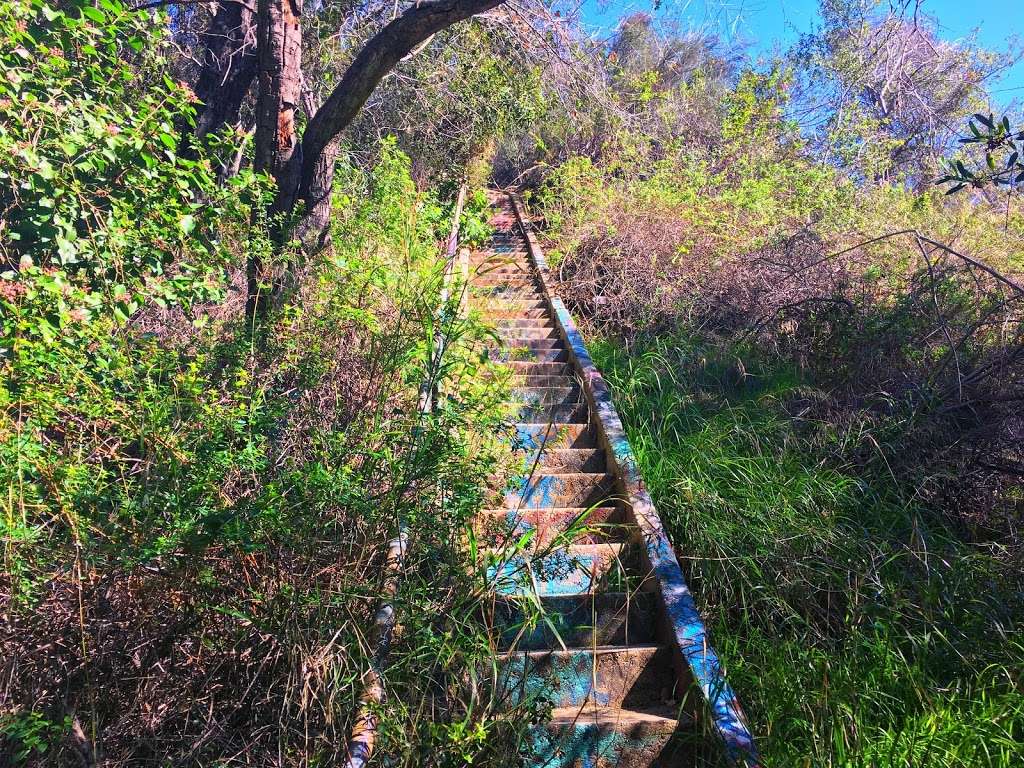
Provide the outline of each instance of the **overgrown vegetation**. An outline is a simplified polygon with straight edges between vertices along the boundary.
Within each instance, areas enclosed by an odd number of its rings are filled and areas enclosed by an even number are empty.
[[[113,3],[55,8],[27,0],[0,10],[3,41],[3,239],[0,473],[3,479],[2,684],[0,691],[0,762],[16,764],[311,764],[342,759],[363,676],[375,659],[365,635],[380,596],[384,545],[404,524],[409,535],[406,570],[394,602],[404,621],[391,649],[380,747],[400,762],[452,764],[506,754],[521,719],[462,673],[491,660],[491,641],[479,622],[487,588],[466,561],[461,538],[503,456],[497,448],[506,396],[477,350],[485,328],[436,311],[443,269],[438,246],[450,228],[451,206],[413,187],[409,159],[389,141],[379,145],[368,171],[350,164],[339,170],[329,247],[302,265],[290,291],[258,323],[244,313],[244,262],[254,253],[274,257],[261,212],[269,182],[249,172],[218,182],[204,146],[179,156],[177,131],[193,117],[188,89],[158,76],[163,37]],[[439,372],[446,399],[432,415],[419,416],[417,402],[442,316],[449,341]],[[469,235],[481,236],[479,194],[466,211]]]
[[[734,77],[706,41],[665,36],[645,17],[624,25],[604,65],[605,99],[572,124],[553,122],[540,151],[519,146],[538,162],[530,201],[543,222],[564,299],[590,327],[596,361],[610,379],[646,480],[702,601],[711,632],[758,734],[766,765],[1009,766],[1020,762],[1024,727],[1021,553],[1019,412],[1024,294],[1018,277],[1024,223],[1017,198],[949,197],[932,184],[943,156],[974,164],[974,155],[950,155],[954,138],[926,112],[936,102],[966,119],[985,96],[966,79],[954,83],[961,96],[949,101],[955,71],[997,58],[944,46],[945,63],[929,57],[927,81],[888,95],[909,112],[880,128],[881,104],[868,92],[880,68],[910,66],[929,27],[910,28],[910,20],[841,13],[831,4],[825,29],[769,71],[740,70]],[[789,118],[803,107],[802,79],[814,79],[819,119],[810,128]],[[857,107],[876,110],[873,126],[858,138],[846,126]],[[883,62],[853,55],[856,45],[889,38]],[[983,140],[961,144],[999,153],[999,171],[1018,160]],[[584,131],[593,150],[560,156],[551,147],[577,146]]]
[[[394,603],[402,620],[389,657],[378,750],[389,765],[508,765],[529,742],[522,730],[545,715],[540,702],[513,707],[490,684],[494,649],[483,608],[495,586],[469,564],[476,542],[470,520],[502,473],[506,391],[484,355],[491,331],[438,305],[452,200],[462,180],[519,184],[541,222],[563,295],[593,340],[595,358],[611,380],[646,480],[683,560],[769,766],[1015,766],[1024,758],[1021,538],[1022,219],[1018,120],[991,105],[986,84],[1015,57],[945,40],[928,17],[855,0],[823,3],[820,27],[776,60],[756,66],[704,36],[680,34],[639,13],[625,18],[609,41],[592,40],[561,7],[470,0],[309,4],[295,23],[302,45],[273,47],[286,4],[189,3],[136,11],[116,0],[13,0],[0,6],[0,469],[3,485],[0,661],[0,763],[36,765],[317,765],[341,761],[364,675],[377,661],[366,632],[383,590],[385,544],[404,524],[411,544]],[[486,198],[478,189],[463,216],[463,244],[486,239]],[[417,413],[419,387],[431,375],[444,395],[431,415]],[[430,371],[440,324],[450,339],[439,369]],[[259,55],[279,65],[273,77],[257,78]]]

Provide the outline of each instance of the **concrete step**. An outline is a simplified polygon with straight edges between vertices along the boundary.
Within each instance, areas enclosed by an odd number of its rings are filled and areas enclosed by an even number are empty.
[[[505,301],[534,300],[542,300],[544,295],[537,287],[529,285],[525,286],[497,285],[474,285],[468,289],[468,295],[471,300],[490,299]]]
[[[540,423],[520,423],[516,424],[515,450],[533,450],[563,448],[593,448],[596,444],[594,435],[588,423],[581,422],[571,423],[562,422]]]
[[[500,362],[567,362],[569,358],[567,350],[554,348],[550,349],[537,349],[526,347],[518,347],[514,348],[504,348],[496,349],[492,348],[490,353],[491,359]]]
[[[481,511],[474,522],[474,528],[480,540],[489,548],[502,548],[516,545],[527,531],[534,531],[533,545],[542,548],[550,545],[559,536],[574,527],[573,543],[601,543],[606,541],[624,539],[628,530],[622,523],[622,511],[617,505],[591,508],[577,507],[510,510],[506,509],[489,509]]]
[[[540,302],[544,306],[535,306],[529,309],[505,307],[500,305],[496,307],[485,308],[481,308],[481,313],[492,322],[499,322],[503,320],[514,319],[530,319],[537,320],[550,318],[546,302]]]
[[[511,370],[513,375],[543,375],[550,376],[555,375],[566,376],[570,376],[574,374],[572,365],[567,363],[551,362],[521,361],[512,361],[507,364]]]
[[[523,405],[516,414],[517,421],[521,423],[546,424],[551,423],[584,423],[588,421],[589,413],[586,403],[572,403],[568,404]]]
[[[524,465],[529,472],[535,466],[546,473],[593,472],[606,472],[607,468],[606,456],[604,450],[598,449],[563,449],[554,448],[536,452],[528,453],[524,458]]]
[[[497,330],[504,343],[514,345],[515,341],[522,339],[533,340],[539,340],[560,339],[561,338],[554,327],[550,326],[532,327],[515,326],[511,327],[498,327]]]
[[[534,339],[526,337],[516,336],[513,336],[502,339],[502,346],[507,349],[514,350],[522,349],[541,350],[548,350],[562,347],[563,343],[560,337],[553,337]]]
[[[517,252],[513,250],[469,259],[470,276],[482,275],[497,271],[503,271],[533,274],[532,266],[523,252]]]
[[[532,601],[525,604],[521,598],[504,598],[496,605],[495,620],[499,634],[499,647],[504,650],[513,649],[523,651],[578,647],[588,648],[598,645],[624,645],[651,644],[655,642],[657,629],[657,608],[655,594],[642,591],[633,594],[622,592],[595,593],[541,598],[542,616],[531,608]]]
[[[513,374],[510,378],[509,383],[514,387],[567,387],[576,385],[577,381],[575,377],[566,375],[525,375],[527,376]]]
[[[512,328],[525,328],[530,330],[543,329],[555,330],[554,322],[547,318],[505,318],[495,322],[495,327],[500,331]]]
[[[559,507],[586,507],[598,505],[608,501],[615,491],[614,478],[610,473],[559,473],[543,474],[535,473],[531,476],[513,480],[510,484],[510,489],[505,492],[502,506],[508,509]]]
[[[491,298],[475,296],[470,296],[470,304],[478,308],[485,313],[494,312],[523,312],[535,309],[547,309],[547,302],[541,298]]]
[[[671,672],[671,657],[667,648],[654,645],[635,645],[631,646],[606,646],[589,649],[573,648],[566,650],[513,652],[504,657],[502,681],[508,685],[511,697],[520,701],[542,697],[557,708],[579,708],[588,703],[606,707],[640,709],[663,705],[673,700],[675,675]]]
[[[574,544],[549,550],[542,547],[526,552],[506,551],[502,549],[488,550],[487,576],[501,595],[565,596],[599,591],[606,585],[620,586],[628,581],[623,576],[636,559],[635,549],[620,542]]]
[[[534,274],[533,268],[525,257],[517,258],[513,255],[503,254],[492,254],[488,256],[482,255],[476,258],[471,258],[469,262],[471,269],[471,276],[476,277],[496,273],[523,274]]]
[[[571,384],[563,387],[513,387],[511,392],[513,402],[521,404],[535,406],[557,404],[575,404],[582,401],[582,393],[578,386]]]
[[[515,271],[491,271],[471,276],[471,287],[530,287],[540,289],[539,283],[528,272],[517,270]]]
[[[551,714],[551,719],[546,727],[537,727],[530,737],[531,765],[546,768],[690,768],[697,764],[693,742],[698,737],[685,717],[680,723],[678,708],[671,706],[654,706],[643,709],[626,709],[586,705],[582,707],[555,708]]]

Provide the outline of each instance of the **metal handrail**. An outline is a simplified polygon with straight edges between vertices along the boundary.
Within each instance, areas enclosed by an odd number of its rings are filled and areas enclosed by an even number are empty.
[[[404,521],[400,521],[398,536],[388,542],[383,599],[378,607],[370,633],[370,640],[374,655],[370,668],[364,677],[359,709],[346,746],[347,753],[344,768],[366,768],[374,749],[379,721],[375,710],[384,700],[383,676],[396,622],[396,612],[392,602],[398,587],[400,575],[408,545],[408,533]],[[467,192],[467,183],[462,183],[457,197],[451,230],[447,243],[442,288],[440,292],[432,354],[425,379],[420,386],[418,408],[419,419],[413,433],[415,440],[424,418],[433,412],[437,399],[437,384],[446,344],[445,328],[446,324],[445,309],[448,304],[455,257],[457,253],[460,221]]]

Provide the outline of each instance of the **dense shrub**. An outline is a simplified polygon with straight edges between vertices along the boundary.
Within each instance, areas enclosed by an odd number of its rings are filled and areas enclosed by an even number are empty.
[[[433,353],[441,275],[438,242],[450,226],[448,206],[413,188],[409,159],[388,143],[379,148],[372,173],[349,167],[339,182],[330,248],[301,267],[291,294],[255,325],[242,314],[241,278],[246,257],[270,248],[259,212],[267,183],[247,172],[219,185],[201,146],[187,159],[177,154],[179,131],[194,115],[188,90],[152,74],[163,39],[115,1],[51,6],[28,0],[0,8],[0,179],[0,244],[5,264],[0,283],[0,462],[3,574],[0,578],[0,763],[136,765],[152,761],[204,766],[224,759],[262,765],[339,760],[365,673],[375,659],[364,634],[380,596],[384,545],[405,524],[411,541],[405,577],[394,600],[404,625],[393,646],[380,746],[408,763],[504,760],[503,737],[515,734],[515,715],[470,702],[465,670],[491,657],[490,641],[478,627],[484,590],[461,552],[465,527],[498,465],[495,441],[503,416],[500,380],[482,376],[478,325],[449,321],[442,385],[448,395],[434,416],[418,417],[417,395]]]
[[[720,115],[718,135],[670,144],[634,134],[607,136],[601,152],[555,162],[529,196],[543,226],[562,295],[593,336],[595,359],[609,377],[648,485],[691,576],[770,765],[1012,765],[1019,760],[1024,708],[1016,681],[1024,651],[1014,637],[1022,628],[1020,479],[1024,474],[1019,414],[1024,296],[1017,277],[1024,228],[1016,204],[1003,208],[894,185],[867,184],[815,160],[785,117],[786,75],[779,69],[765,75],[745,73],[709,112]]]

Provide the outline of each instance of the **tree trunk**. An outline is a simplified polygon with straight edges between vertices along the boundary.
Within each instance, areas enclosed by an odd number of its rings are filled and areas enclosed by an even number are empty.
[[[257,9],[258,72],[259,82],[255,135],[255,170],[268,172],[277,183],[277,192],[269,209],[272,237],[280,247],[284,241],[279,215],[291,213],[300,200],[305,203],[304,217],[295,231],[307,246],[321,240],[329,221],[331,191],[340,133],[350,124],[383,77],[420,44],[439,31],[469,17],[501,5],[506,0],[424,0],[395,18],[365,44],[325,103],[311,115],[301,145],[296,141],[295,112],[302,98],[301,53],[301,26],[302,0],[260,0]],[[268,281],[267,269],[258,256],[249,258],[247,307],[251,314],[260,315],[270,302],[264,286],[269,282],[279,291],[281,280]]]
[[[249,91],[257,70],[256,33],[253,11],[238,2],[221,2],[218,7],[207,29],[198,36],[202,52],[202,68],[194,90],[202,104],[197,117],[195,133],[199,138],[238,122],[241,106]]]
[[[289,213],[294,207],[298,173],[298,142],[295,124],[295,114],[301,96],[301,24],[302,0],[259,0],[257,24],[259,93],[257,102],[254,147],[254,169],[268,173],[276,181],[277,191],[268,212],[271,218],[271,232],[278,246],[283,242],[282,224],[275,216]],[[251,257],[248,266],[248,306],[251,312],[259,312],[266,308],[269,297],[261,287],[267,283],[266,265],[257,257]]]
[[[310,120],[303,137],[301,169],[297,198],[305,202],[306,208],[299,232],[305,244],[321,237],[329,220],[331,191],[339,134],[350,124],[382,78],[418,45],[434,34],[460,21],[501,5],[505,0],[432,0],[410,7],[369,40],[346,71],[341,81]]]

